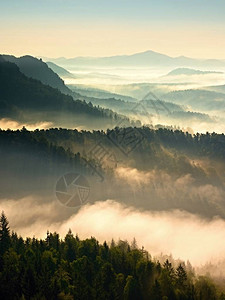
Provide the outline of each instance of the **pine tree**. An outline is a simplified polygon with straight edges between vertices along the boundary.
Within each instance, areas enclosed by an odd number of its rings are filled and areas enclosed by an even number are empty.
[[[160,285],[158,281],[159,280],[155,280],[155,282],[152,289],[152,294],[151,299],[157,300],[161,300],[162,298],[161,286]]]
[[[132,243],[131,244],[131,250],[133,250],[138,249],[137,242],[134,236]]]
[[[179,287],[184,287],[185,283],[187,280],[187,274],[183,266],[180,264],[176,270],[177,283]]]
[[[10,245],[10,232],[9,223],[5,215],[4,211],[3,210],[0,219],[0,257],[2,257],[5,252],[9,249]]]
[[[133,300],[140,299],[140,291],[137,282],[132,275],[128,275],[126,280],[126,284],[124,288],[124,299],[127,300]]]

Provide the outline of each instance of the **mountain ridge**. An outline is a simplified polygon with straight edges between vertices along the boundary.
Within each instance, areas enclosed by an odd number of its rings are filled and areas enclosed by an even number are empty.
[[[118,120],[122,120],[130,124],[129,119],[123,116],[120,116],[109,110],[100,109],[80,100],[74,100],[72,96],[63,94],[59,90],[46,85],[35,79],[29,78],[21,72],[19,68],[16,64],[3,60],[0,64],[0,80],[1,84],[0,89],[0,114],[1,118],[8,118],[22,122],[26,122],[30,123],[39,121],[44,122],[51,122],[57,126],[66,126],[72,128],[78,126],[85,126],[87,127],[94,124],[99,128],[115,126]]]
[[[29,55],[22,56],[20,57],[16,57],[12,55],[1,55],[2,58],[6,61],[16,64],[19,68],[21,72],[29,78],[30,78],[38,80],[44,84],[52,87],[57,89],[65,94],[70,94],[70,89],[65,86],[64,81],[60,78],[58,74],[54,72],[51,68],[49,68],[47,64],[40,59],[37,58]]]
[[[100,57],[86,57],[82,56],[70,58],[48,58],[49,61],[59,64],[61,66],[66,66],[70,65],[83,66],[83,67],[88,66],[139,66],[155,66],[159,65],[170,66],[183,66],[208,67],[218,67],[225,66],[225,60],[213,59],[202,59],[192,58],[184,56],[180,56],[174,57],[161,53],[151,50],[146,51],[129,55],[120,55]]]

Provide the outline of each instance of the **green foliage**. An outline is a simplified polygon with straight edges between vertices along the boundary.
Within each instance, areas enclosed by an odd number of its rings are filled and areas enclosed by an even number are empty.
[[[202,300],[210,299],[211,300],[215,300],[217,299],[217,295],[215,286],[213,284],[209,279],[202,276],[200,276],[197,281],[195,287],[196,285],[196,293],[198,298]]]
[[[45,240],[32,239],[28,238],[24,240],[15,233],[10,234],[7,218],[2,214],[1,223],[9,238],[9,247],[2,248],[2,262],[0,274],[0,299],[68,299],[76,299],[137,300],[147,299],[160,300],[166,299],[177,300],[224,300],[224,293],[219,294],[211,280],[205,277],[194,277],[187,272],[185,264],[181,264],[175,269],[168,259],[162,266],[157,262],[151,261],[143,249],[139,250],[135,241],[135,249],[131,249],[130,245],[125,241],[113,242],[110,248],[105,241],[102,246],[95,238],[81,240],[69,230],[64,240],[60,240],[58,234],[48,232]]]
[[[3,255],[9,248],[11,243],[10,238],[10,233],[9,224],[4,212],[2,211],[0,219],[0,259],[1,259]]]

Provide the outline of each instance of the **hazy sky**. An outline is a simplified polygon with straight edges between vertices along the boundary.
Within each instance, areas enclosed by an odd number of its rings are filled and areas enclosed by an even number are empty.
[[[61,56],[69,57],[82,56],[105,56],[119,54],[129,54],[149,50],[153,50],[173,56],[183,55],[195,57],[212,58],[225,58],[225,0],[115,0],[111,1],[105,0],[12,0],[8,1],[0,0],[0,52],[18,55],[29,54],[40,56],[56,57]]]

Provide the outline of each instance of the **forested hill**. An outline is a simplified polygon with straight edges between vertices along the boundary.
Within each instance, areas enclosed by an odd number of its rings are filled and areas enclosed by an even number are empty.
[[[1,179],[0,186],[0,192],[4,197],[23,196],[30,194],[38,195],[43,193],[51,195],[56,180],[63,174],[71,171],[85,174],[92,183],[91,201],[99,201],[99,199],[117,199],[126,204],[154,210],[171,209],[181,209],[207,217],[219,216],[225,219],[225,206],[224,202],[225,178],[224,168],[225,160],[225,136],[221,134],[197,134],[193,136],[187,133],[163,129],[154,130],[146,127],[140,128],[117,128],[106,131],[82,131],[57,128],[42,130],[28,131],[24,129],[15,131],[7,130],[0,130],[0,175]],[[130,187],[129,180],[135,180]],[[138,191],[134,196],[132,188]],[[86,166],[84,159],[90,163]],[[207,192],[210,186],[212,193]],[[132,133],[132,139],[128,138]]]
[[[91,104],[87,104],[86,102],[77,100],[75,101],[71,96],[63,94],[58,90],[43,84],[40,81],[29,78],[22,74],[17,66],[11,62],[0,61],[0,118],[11,118],[23,122],[50,122],[56,126],[75,127],[82,126],[87,127],[98,128],[111,127],[116,124],[119,120],[123,120],[127,125],[130,124],[128,118],[123,117],[109,110],[100,109],[95,107]]]
[[[4,197],[11,196],[20,197],[32,194],[36,191],[43,192],[45,195],[52,190],[54,183],[60,175],[65,173],[68,170],[75,169],[78,171],[84,170],[79,153],[73,154],[72,152],[61,147],[48,142],[48,140],[42,136],[35,136],[24,128],[20,131],[0,131],[0,176],[1,180],[0,185],[0,197]]]
[[[9,55],[1,55],[2,58],[6,61],[14,63],[18,66],[21,72],[28,77],[31,78],[41,81],[43,84],[48,85],[59,90],[63,93],[68,94],[70,94],[70,90],[66,86],[61,78],[49,68],[47,64],[43,62],[43,61],[36,58],[28,55],[17,58],[17,57]]]
[[[150,255],[143,249],[139,249],[135,241],[130,245],[125,241],[120,240],[117,244],[112,240],[110,245],[105,242],[101,244],[93,237],[82,241],[78,235],[74,236],[70,229],[64,240],[60,239],[59,234],[47,232],[46,240],[39,240],[34,237],[25,239],[10,231],[8,220],[3,212],[0,217],[0,296],[1,300],[26,299],[34,299],[53,300],[57,299],[108,300],[143,300],[147,299],[158,300],[224,300],[225,296],[221,289],[215,286],[209,278],[201,276],[195,276],[190,264],[171,262],[167,260],[162,264],[151,259]]]

